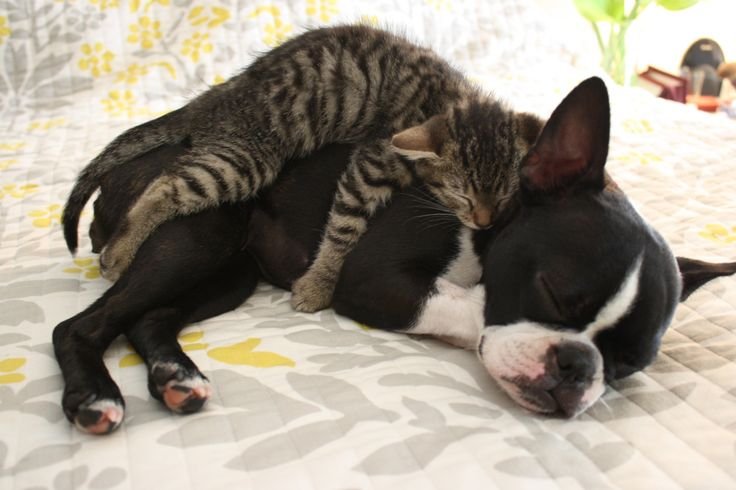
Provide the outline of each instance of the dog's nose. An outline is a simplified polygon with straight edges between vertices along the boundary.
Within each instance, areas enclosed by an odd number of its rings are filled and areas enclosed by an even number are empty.
[[[594,358],[590,347],[584,344],[577,342],[564,342],[557,346],[555,354],[559,375],[563,382],[575,383],[580,382],[586,382],[594,376],[596,367],[594,362]]]
[[[591,347],[579,342],[565,342],[558,345],[553,351],[558,372],[559,382],[557,386],[550,391],[557,402],[560,409],[566,416],[571,417],[577,413],[582,399],[596,372],[596,357]]]

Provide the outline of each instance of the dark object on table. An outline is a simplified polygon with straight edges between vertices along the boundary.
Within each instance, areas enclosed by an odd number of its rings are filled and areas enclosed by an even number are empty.
[[[717,70],[719,66],[724,60],[724,55],[722,50],[718,43],[711,39],[703,38],[698,40],[689,47],[685,54],[681,63],[684,78],[689,78],[692,82],[689,92],[699,96],[718,96],[721,89],[722,78],[718,75]]]

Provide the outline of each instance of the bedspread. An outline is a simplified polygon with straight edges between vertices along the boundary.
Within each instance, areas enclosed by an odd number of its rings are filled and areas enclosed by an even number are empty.
[[[370,329],[328,311],[303,315],[289,309],[289,293],[265,284],[238,310],[184,329],[179,342],[213,383],[214,395],[203,412],[188,416],[173,416],[148,396],[145,370],[140,359],[123,340],[115,342],[104,357],[127,402],[126,421],[118,431],[104,438],[81,434],[64,419],[60,406],[62,383],[51,345],[52,327],[86,307],[107,288],[84,232],[91,219],[91,208],[82,217],[80,254],[74,259],[65,249],[59,222],[61,207],[80,168],[121,130],[183,104],[196,93],[236,72],[257,54],[310,26],[357,20],[392,27],[438,50],[475,80],[519,108],[547,115],[573,85],[596,70],[576,65],[571,47],[549,41],[529,2],[439,0],[352,2],[345,0],[240,1],[144,0],[0,1],[0,419],[0,489],[205,489],[544,488],[736,488],[736,277],[710,282],[679,307],[654,365],[609,387],[601,401],[575,420],[544,418],[522,411],[495,386],[473,354],[435,341]],[[628,89],[612,88],[612,139],[608,168],[642,213],[667,239],[677,254],[713,261],[736,261],[736,122]]]

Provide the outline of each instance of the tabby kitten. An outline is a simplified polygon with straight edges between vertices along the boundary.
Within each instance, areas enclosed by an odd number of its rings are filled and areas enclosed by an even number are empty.
[[[542,124],[536,117],[515,113],[480,91],[433,51],[413,44],[394,34],[362,25],[316,29],[295,37],[257,59],[240,74],[205,92],[180,109],[129,130],[115,139],[82,171],[70,195],[63,216],[65,238],[72,253],[77,247],[76,227],[82,209],[108,170],[163,144],[188,141],[191,149],[149,185],[129,211],[123,224],[103,252],[100,261],[107,278],[115,279],[129,264],[139,246],[158,225],[176,215],[189,214],[224,203],[250,198],[273,181],[287,158],[303,156],[331,142],[360,143],[352,155],[349,166],[341,178],[317,256],[306,274],[292,285],[292,305],[300,311],[314,311],[328,306],[343,260],[366,229],[367,219],[398,189],[405,187],[415,178],[423,179],[438,201],[453,211],[465,225],[476,229],[490,226],[495,215],[516,186],[515,167]]]

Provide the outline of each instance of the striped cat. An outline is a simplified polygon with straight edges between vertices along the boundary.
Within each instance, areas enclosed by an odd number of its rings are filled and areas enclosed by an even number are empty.
[[[246,200],[273,182],[287,158],[304,156],[331,142],[361,142],[353,152],[349,166],[341,178],[317,256],[306,274],[292,285],[292,306],[301,311],[314,311],[328,306],[343,260],[366,229],[367,219],[398,189],[407,187],[416,177],[424,181],[438,202],[453,211],[464,225],[476,229],[488,227],[516,185],[516,165],[542,126],[535,116],[514,112],[479,90],[433,51],[413,44],[396,35],[366,26],[340,26],[309,31],[264,54],[237,76],[205,92],[180,109],[129,130],[115,139],[82,171],[68,199],[63,218],[66,242],[73,253],[77,246],[76,231],[80,212],[99,184],[102,177],[114,167],[163,144],[187,143],[190,149],[167,171],[150,184],[128,213],[127,218],[100,257],[105,276],[114,280],[129,264],[139,246],[159,224],[177,215],[186,215],[227,202]]]

